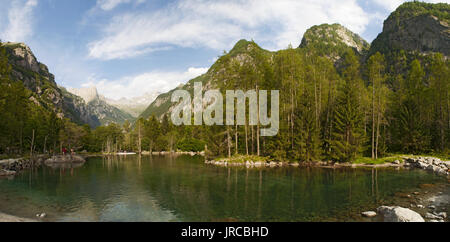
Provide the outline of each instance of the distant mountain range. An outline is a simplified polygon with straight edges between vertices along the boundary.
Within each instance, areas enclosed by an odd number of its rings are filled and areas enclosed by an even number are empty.
[[[88,105],[95,103],[98,107],[103,106],[102,110],[110,110],[110,113],[104,113],[100,112],[102,117],[107,118],[107,116],[109,120],[115,120],[121,124],[125,119],[130,121],[139,116],[145,109],[149,105],[153,102],[160,93],[158,92],[151,93],[147,93],[142,96],[130,98],[122,98],[118,100],[111,99],[99,94],[97,88],[94,86],[86,88],[68,88],[67,90],[71,93],[82,98]],[[110,106],[115,108],[108,107]]]

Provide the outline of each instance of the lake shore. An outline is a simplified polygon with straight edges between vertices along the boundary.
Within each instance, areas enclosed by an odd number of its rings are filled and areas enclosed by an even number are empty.
[[[39,222],[36,220],[26,218],[23,218],[11,215],[5,214],[0,212],[0,222]]]
[[[422,184],[416,189],[395,193],[392,201],[383,206],[398,206],[416,212],[423,218],[425,222],[448,222],[449,220],[447,214],[449,213],[450,205],[450,185],[448,184]],[[360,213],[354,216],[359,216],[362,222],[383,222],[383,216],[377,213],[376,216],[370,217],[365,216],[364,213],[370,211],[378,211],[377,207],[369,207],[368,210],[361,210]]]
[[[213,160],[205,160],[205,164],[223,167],[229,167],[240,166],[248,168],[260,168],[264,167],[268,168],[287,167],[313,167],[333,169],[346,168],[386,168],[390,167],[397,168],[416,168],[431,171],[440,175],[449,176],[450,161],[443,161],[434,157],[410,156],[399,156],[394,159],[386,159],[387,162],[369,164],[369,163],[348,163],[325,162],[321,161],[317,162],[281,162],[269,161],[268,158],[260,157],[255,158],[254,156],[236,156],[229,158],[221,158]]]

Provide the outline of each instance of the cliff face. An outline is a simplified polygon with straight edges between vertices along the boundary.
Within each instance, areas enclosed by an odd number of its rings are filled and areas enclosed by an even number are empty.
[[[28,89],[32,92],[32,96],[30,99],[37,104],[46,107],[51,110],[58,113],[59,118],[65,116],[62,109],[63,103],[63,97],[54,79],[54,75],[49,72],[47,66],[41,63],[39,63],[29,47],[22,43],[4,43],[4,47],[6,47],[9,62],[12,67],[11,78],[16,81],[21,81],[27,89]]]
[[[110,123],[116,123],[123,124],[126,120],[133,121],[134,119],[130,114],[119,109],[107,103],[104,97],[99,95],[97,89],[94,87],[87,88],[71,88],[67,90],[73,95],[81,98],[85,104],[87,112],[93,116],[97,117],[101,125],[106,125]]]
[[[64,100],[63,106],[65,110],[69,111],[71,117],[73,117],[72,121],[81,124],[85,123],[92,127],[97,127],[101,125],[99,118],[93,113],[84,100],[80,97],[68,92],[65,88],[61,87],[60,88],[63,94]]]
[[[431,4],[416,2],[409,2],[402,5],[388,17],[384,23],[383,32],[373,41],[372,46],[371,53],[379,52],[384,53],[397,50],[404,50],[408,52],[416,52],[423,53],[438,52],[442,53],[446,56],[450,56],[450,5],[445,3],[437,4]]]
[[[3,45],[6,49],[9,62],[12,68],[11,77],[14,81],[19,81],[23,83],[26,88],[30,90],[32,94],[29,100],[36,104],[56,113],[58,117],[62,118],[64,117],[68,118],[74,122],[80,124],[89,124],[92,128],[97,126],[101,123],[89,111],[83,102],[74,95],[70,95],[64,90],[57,86],[54,75],[50,73],[47,66],[37,61],[36,57],[28,46],[22,43],[3,43]]]

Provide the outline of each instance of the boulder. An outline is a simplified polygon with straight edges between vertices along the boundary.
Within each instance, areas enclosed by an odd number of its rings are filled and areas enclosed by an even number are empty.
[[[430,219],[441,219],[441,217],[433,214],[431,213],[426,213],[425,218]]]
[[[378,214],[376,212],[372,211],[367,211],[360,213],[363,215],[361,216],[368,217],[374,217]]]
[[[377,209],[378,213],[382,215],[384,223],[385,222],[425,222],[421,215],[409,209],[397,206],[382,206]]]
[[[444,219],[447,218],[447,213],[445,212],[439,212],[441,213],[436,213],[436,215]]]

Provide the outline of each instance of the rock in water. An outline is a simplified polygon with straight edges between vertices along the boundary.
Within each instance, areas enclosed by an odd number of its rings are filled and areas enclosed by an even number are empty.
[[[54,156],[51,158],[46,160],[45,163],[46,164],[50,164],[67,163],[84,163],[85,161],[85,159],[83,157],[75,155],[60,155],[58,156]]]
[[[362,215],[365,217],[374,217],[378,214],[376,212],[372,211],[365,211],[367,212],[362,212]]]
[[[0,170],[0,176],[12,176],[16,174],[16,172],[14,171],[4,170]]]
[[[388,206],[382,206],[377,209],[378,213],[382,215],[383,217],[383,221],[386,222],[425,222],[421,215],[409,209],[397,206],[390,207]]]
[[[433,214],[431,213],[427,213],[425,216],[425,218],[430,219],[441,219],[441,217]]]

